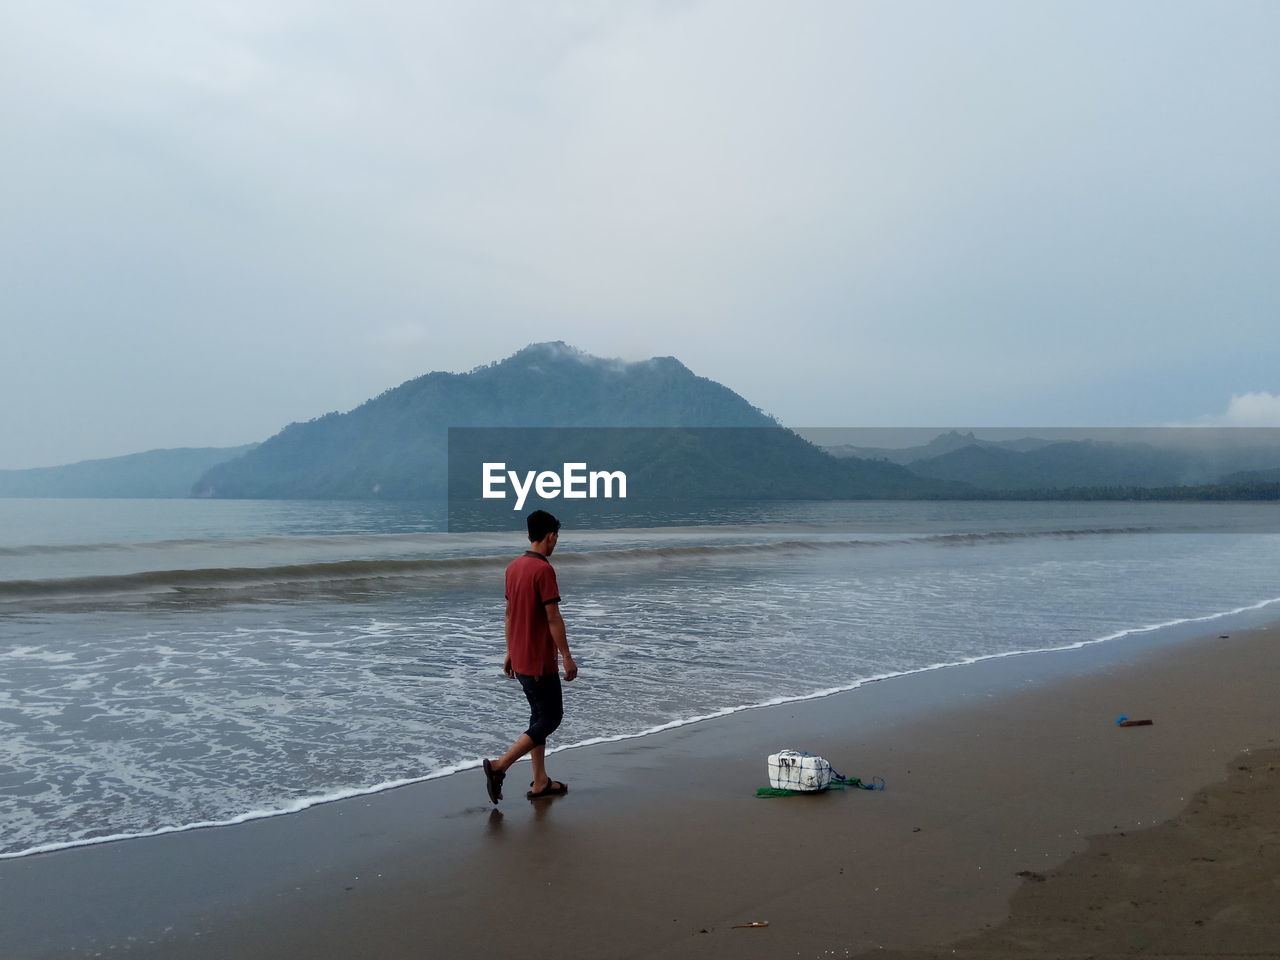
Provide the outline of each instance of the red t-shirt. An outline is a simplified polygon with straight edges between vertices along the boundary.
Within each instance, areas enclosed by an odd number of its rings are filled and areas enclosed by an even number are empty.
[[[545,606],[561,601],[553,567],[547,558],[533,551],[527,551],[508,565],[506,572],[506,596],[510,618],[510,650],[514,672],[535,676],[542,676],[557,673],[557,651],[551,636]]]

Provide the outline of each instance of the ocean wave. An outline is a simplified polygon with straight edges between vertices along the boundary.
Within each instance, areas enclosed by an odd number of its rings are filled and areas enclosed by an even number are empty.
[[[0,603],[33,600],[71,599],[107,595],[224,588],[228,589],[370,579],[446,576],[500,568],[511,560],[510,553],[471,556],[359,559],[253,566],[164,569],[76,577],[0,580]],[[577,566],[675,562],[773,552],[799,553],[856,549],[906,543],[944,545],[969,545],[1050,537],[1070,537],[1129,534],[1151,532],[1153,527],[1108,527],[1034,531],[951,533],[887,539],[793,539],[721,544],[683,544],[583,551],[557,554],[556,563]]]
[[[155,570],[73,577],[0,581],[0,603],[81,598],[110,595],[191,590],[224,589],[377,579],[447,576],[498,569],[510,562],[510,553],[471,556],[359,559],[269,565]],[[1062,538],[1149,533],[1157,528],[1146,526],[1131,526],[1026,531],[996,531],[937,534],[885,539],[786,539],[744,543],[666,544],[660,546],[594,550],[557,554],[556,563],[573,566],[592,566],[664,563],[768,553],[825,552],[904,544],[931,545],[972,545],[1054,537]]]
[[[448,534],[438,533],[378,533],[364,534],[267,535],[254,537],[198,538],[183,538],[106,542],[0,545],[0,557],[33,557],[37,556],[82,553],[108,553],[122,551],[176,551],[197,548],[229,549],[278,546],[383,546],[389,543],[438,543]]]

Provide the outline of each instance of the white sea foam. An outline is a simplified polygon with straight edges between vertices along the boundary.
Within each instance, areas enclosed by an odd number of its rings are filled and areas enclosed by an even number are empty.
[[[39,661],[49,663],[65,663],[75,658],[70,654],[51,651],[43,646],[19,646],[0,653],[0,659],[8,659],[34,661]]]

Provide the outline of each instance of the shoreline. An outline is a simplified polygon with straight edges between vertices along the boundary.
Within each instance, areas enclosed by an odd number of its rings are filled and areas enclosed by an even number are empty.
[[[590,739],[549,749],[548,757],[569,751],[637,740],[670,732],[689,726],[730,717],[746,712],[804,703],[853,693],[872,684],[905,679],[938,671],[948,671],[1011,658],[1072,652],[1096,645],[1128,640],[1140,635],[1176,630],[1198,629],[1199,625],[1261,612],[1280,603],[1279,596],[1220,612],[1121,629],[1106,635],[1056,647],[1048,647],[989,654],[949,663],[932,664],[912,670],[866,677],[850,684],[819,690],[809,694],[723,708],[712,713],[670,721],[636,732]],[[422,776],[384,782],[373,786],[351,788],[329,795],[300,798],[281,808],[268,810],[252,810],[222,819],[67,841],[56,841],[9,853],[0,853],[0,862],[107,844],[147,839],[201,830],[239,826],[246,823],[299,814],[315,807],[354,800],[459,775],[480,767],[480,760],[462,760]]]
[[[539,956],[771,956],[782,944],[801,955],[944,943],[1000,921],[1022,870],[1043,873],[1082,849],[1088,835],[1144,827],[1173,818],[1194,789],[1220,778],[1222,766],[1245,746],[1263,746],[1280,716],[1269,692],[1280,673],[1280,624],[1215,638],[1169,635],[1152,644],[1126,639],[909,674],[830,696],[755,708],[641,737],[561,750],[548,763],[572,787],[567,797],[531,805],[513,788],[497,814],[484,801],[482,780],[471,771],[240,824],[72,848],[0,862],[7,940],[15,960],[114,950],[141,956],[415,955],[432,942],[461,957],[520,951]],[[847,775],[886,777],[888,790],[759,801],[753,790],[766,782],[763,757],[784,745],[821,753]],[[511,904],[526,904],[541,918],[528,929],[510,927]],[[1115,729],[1114,716],[1151,713],[1155,726],[1136,730]],[[771,921],[768,930],[734,930],[732,922]],[[543,865],[544,885],[530,884],[530,862]]]

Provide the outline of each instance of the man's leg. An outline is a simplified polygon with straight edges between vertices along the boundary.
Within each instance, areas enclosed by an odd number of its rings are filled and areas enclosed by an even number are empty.
[[[537,694],[530,694],[530,701],[534,705],[534,718],[529,732],[537,743],[530,752],[533,776],[532,793],[542,793],[552,784],[545,766],[546,738],[559,727],[563,716],[563,705],[560,679],[557,673],[539,678],[533,688]]]
[[[534,742],[528,734],[524,732],[499,759],[492,762],[492,768],[500,772],[504,772],[524,755],[533,751],[537,751],[540,759],[545,751],[544,747],[535,746]]]
[[[512,765],[527,753],[539,747],[530,733],[538,728],[541,706],[536,695],[536,685],[531,685],[532,678],[517,674],[519,681],[529,703],[531,712],[529,730],[522,734],[503,755],[492,763],[492,769],[504,773]]]
[[[535,793],[545,789],[550,782],[545,766],[545,744],[535,746],[527,734],[523,734],[501,758],[493,761],[491,765],[494,770],[505,773],[506,770],[527,753],[530,755],[533,778],[532,788]]]
[[[550,782],[545,769],[545,737],[559,726],[563,713],[560,681],[558,674],[552,674],[547,677],[533,677],[517,674],[531,707],[530,728],[516,740],[508,750],[497,760],[486,762],[495,773],[504,775],[507,770],[524,755],[531,754],[534,778],[533,789],[539,791],[545,789]]]
[[[483,765],[487,781],[487,787],[491,801],[496,804],[503,797],[502,784],[506,770],[524,755],[534,748],[533,741],[527,733],[521,735],[513,745],[499,758],[492,761],[485,759]]]
[[[533,777],[532,792],[539,792],[545,789],[550,782],[545,767],[545,744],[534,747],[530,752]]]

